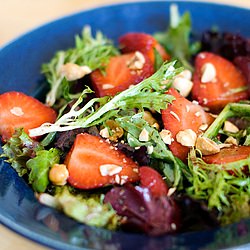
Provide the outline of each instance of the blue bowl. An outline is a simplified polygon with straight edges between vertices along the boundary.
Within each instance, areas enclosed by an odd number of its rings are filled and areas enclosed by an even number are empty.
[[[0,222],[16,232],[32,240],[54,249],[103,249],[128,250],[175,249],[221,249],[237,247],[237,249],[250,249],[250,218],[235,224],[213,230],[186,233],[175,235],[168,235],[160,237],[149,237],[145,235],[120,232],[113,232],[80,224],[63,215],[59,212],[38,203],[30,187],[16,173],[9,165],[0,160]],[[88,24],[92,27],[94,32],[99,29],[110,38],[115,39],[120,35],[130,31],[142,31],[151,33],[165,29],[168,23],[170,2],[161,1],[157,2],[150,2],[128,3],[102,7],[85,11],[53,22],[39,28],[17,39],[0,50],[0,93],[12,90],[21,91],[34,96],[42,91],[40,68],[42,63],[50,60],[55,51],[73,46],[75,34],[80,33],[84,25]],[[250,37],[250,10],[217,4],[188,2],[177,2],[181,12],[190,11],[193,23],[193,31],[197,34],[216,25],[223,31],[238,32],[245,36]]]

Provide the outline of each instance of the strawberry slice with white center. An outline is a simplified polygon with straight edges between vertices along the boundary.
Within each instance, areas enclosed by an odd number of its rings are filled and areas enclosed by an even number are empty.
[[[55,122],[57,115],[55,111],[51,108],[42,103],[36,99],[23,93],[14,91],[12,92],[7,92],[0,95],[0,134],[4,141],[9,139],[13,134],[17,128],[23,128],[26,133],[28,133],[28,130],[39,126],[46,122],[50,122],[51,123]]]

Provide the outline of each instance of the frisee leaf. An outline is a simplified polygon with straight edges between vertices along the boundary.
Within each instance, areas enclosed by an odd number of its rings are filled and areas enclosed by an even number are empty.
[[[53,132],[70,130],[78,128],[84,128],[96,125],[108,119],[113,115],[118,113],[123,110],[128,110],[132,108],[153,108],[157,111],[166,107],[167,103],[171,101],[172,97],[166,94],[164,94],[169,87],[174,76],[181,72],[183,68],[175,68],[175,62],[171,62],[169,63],[165,62],[158,71],[151,76],[140,83],[118,94],[112,98],[111,97],[93,98],[83,107],[77,110],[77,108],[84,98],[80,97],[72,107],[70,111],[57,120],[54,124],[47,123],[40,126],[40,127],[29,130],[29,134],[31,137]],[[97,103],[101,106],[96,111],[94,108]],[[155,100],[156,96],[158,100]]]
[[[95,92],[92,90],[87,86],[84,87],[86,87],[82,92],[75,104],[72,107],[72,109],[74,109],[86,98],[88,94]],[[41,142],[41,145],[45,147],[49,145],[54,139],[55,138],[56,132],[51,132],[53,133],[49,133]],[[59,113],[57,119],[61,119],[60,118],[63,114],[68,106],[68,104],[65,104],[59,111]]]
[[[28,160],[26,164],[27,168],[30,170],[29,177],[29,183],[33,185],[32,186],[33,190],[40,193],[41,192],[45,192],[46,188],[49,183],[49,179],[48,174],[49,174],[49,170],[54,164],[59,163],[60,157],[59,152],[60,151],[54,148],[49,149],[51,150],[42,150],[38,151],[35,157],[31,159]]]
[[[88,66],[92,71],[96,69],[104,70],[105,66],[107,63],[110,57],[119,54],[118,49],[114,47],[113,43],[108,39],[100,32],[97,32],[95,37],[92,36],[90,26],[85,26],[82,32],[82,36],[77,35],[75,38],[75,47],[64,51],[57,52],[50,62],[42,65],[42,72],[45,76],[51,88],[47,95],[46,99],[46,103],[51,106],[55,105],[56,100],[62,97],[67,89],[67,97],[70,97],[69,92],[70,87],[73,83],[68,81],[64,78],[60,72],[61,67],[65,64],[70,62],[82,66]]]
[[[186,176],[191,185],[185,189],[188,195],[196,199],[207,201],[208,208],[211,209],[215,208],[219,211],[221,220],[224,220],[226,215],[231,217],[226,219],[227,223],[233,223],[235,218],[250,217],[250,208],[249,204],[250,200],[250,178],[246,174],[250,169],[250,157],[245,159],[220,165],[221,164],[207,164],[200,158],[196,156],[196,150],[191,150],[188,159],[188,168]],[[237,202],[237,206],[235,206],[235,202]],[[229,171],[233,172],[232,175]]]
[[[179,60],[187,69],[193,70],[193,68],[189,62],[190,58],[194,54],[199,50],[200,46],[197,42],[192,44],[190,43],[191,25],[191,20],[189,12],[184,13],[182,17],[180,17],[177,5],[173,4],[170,7],[170,25],[167,31],[154,33],[154,36],[158,42],[162,44],[170,55],[174,58]]]
[[[65,102],[66,101],[67,103],[74,99],[78,99],[80,97],[81,93],[76,93],[74,94],[70,93],[71,86],[73,85],[71,81],[71,83],[66,80],[66,78],[63,78],[62,82],[61,83],[62,92],[62,96]],[[62,105],[61,103],[60,106]]]
[[[132,116],[117,118],[116,120],[125,131],[127,131],[127,140],[129,145],[133,147],[138,147],[145,146],[148,148],[152,147],[150,154],[151,159],[162,160],[161,165],[156,168],[160,169],[164,173],[166,178],[169,185],[178,186],[181,180],[181,172],[182,164],[178,161],[176,159],[163,141],[158,131],[154,128],[149,125],[143,118],[143,113],[139,113]],[[147,131],[149,136],[149,140],[145,142],[139,141],[139,136],[143,129]],[[156,162],[154,162],[153,166],[157,167],[156,166]]]

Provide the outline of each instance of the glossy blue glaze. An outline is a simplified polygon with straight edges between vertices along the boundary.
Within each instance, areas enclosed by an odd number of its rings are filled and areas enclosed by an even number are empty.
[[[0,160],[0,222],[20,234],[31,239],[54,249],[111,249],[118,250],[125,249],[131,250],[196,249],[217,249],[239,247],[236,249],[250,249],[250,219],[246,220],[234,225],[210,231],[196,232],[152,238],[144,235],[132,234],[121,232],[112,232],[82,225],[68,218],[59,212],[39,204],[36,200],[31,189],[15,172],[9,165]],[[53,56],[54,52],[60,49],[65,49],[73,45],[75,34],[80,33],[83,26],[88,24],[92,27],[93,31],[100,30],[110,38],[114,39],[128,31],[141,31],[152,33],[166,28],[169,18],[168,14],[170,2],[162,1],[158,2],[148,2],[121,4],[94,9],[63,18],[41,27],[17,39],[0,50],[0,93],[12,90],[22,91],[28,94],[36,95],[42,90],[40,68],[42,63],[47,61]],[[238,32],[246,36],[250,37],[250,10],[214,4],[185,2],[177,2],[181,12],[190,11],[193,22],[193,29],[196,34],[215,25],[224,31],[231,31]]]

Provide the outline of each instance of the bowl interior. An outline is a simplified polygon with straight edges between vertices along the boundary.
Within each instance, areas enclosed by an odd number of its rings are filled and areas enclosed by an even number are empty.
[[[61,249],[160,249],[188,249],[195,248],[213,249],[239,246],[250,247],[250,220],[245,220],[236,224],[210,231],[196,232],[152,238],[144,235],[108,231],[82,225],[68,218],[57,211],[39,204],[36,200],[32,191],[23,179],[19,178],[13,169],[7,164],[0,160],[0,222],[22,235],[52,248]],[[53,22],[43,26],[17,39],[0,50],[0,93],[13,90],[21,91],[34,96],[38,95],[44,87],[41,83],[42,77],[40,73],[41,64],[50,60],[55,51],[73,46],[75,34],[80,33],[84,25],[89,24],[94,32],[99,29],[108,37],[115,40],[122,34],[131,31],[141,31],[149,33],[166,29],[168,23],[170,2],[161,1],[157,2],[149,2],[129,3],[107,6],[82,12]],[[245,36],[250,37],[250,21],[249,16],[250,10],[216,4],[188,2],[177,2],[181,13],[187,11],[191,12],[193,32],[198,35],[203,31],[215,26],[224,31],[238,32]]]

